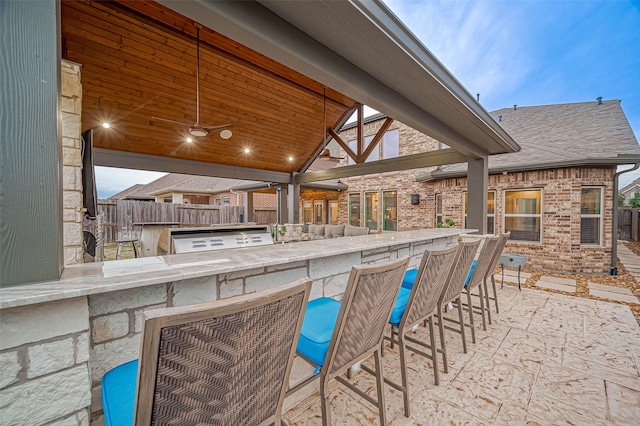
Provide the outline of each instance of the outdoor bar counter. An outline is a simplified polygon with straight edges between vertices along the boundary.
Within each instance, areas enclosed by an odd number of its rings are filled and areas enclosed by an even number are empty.
[[[389,260],[405,255],[411,257],[410,267],[418,266],[424,250],[443,248],[457,241],[457,236],[474,230],[442,228],[395,232],[263,246],[67,266],[60,280],[0,289],[0,360],[3,370],[0,385],[4,403],[0,410],[0,417],[16,424],[41,424],[56,420],[87,425],[90,419],[101,424],[100,380],[106,371],[138,356],[141,327],[141,312],[154,308],[195,304],[267,289],[307,276],[313,280],[311,299],[323,296],[341,298],[352,266]]]

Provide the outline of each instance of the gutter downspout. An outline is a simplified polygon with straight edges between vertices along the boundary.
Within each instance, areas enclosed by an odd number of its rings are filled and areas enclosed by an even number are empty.
[[[619,221],[618,212],[618,185],[619,175],[636,170],[640,167],[640,163],[636,163],[632,168],[628,169],[618,172],[614,175],[614,180],[613,184],[614,188],[613,199],[613,212],[612,235],[612,244],[611,259],[610,276],[618,276],[617,261],[617,251],[618,229],[618,219]]]

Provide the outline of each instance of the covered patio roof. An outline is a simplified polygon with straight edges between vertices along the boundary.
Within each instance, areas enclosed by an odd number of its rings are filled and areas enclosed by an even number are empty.
[[[4,225],[0,243],[11,248],[1,259],[0,285],[6,285],[59,279],[63,267],[62,126],[60,122],[60,58],[82,64],[83,130],[96,127],[105,119],[114,122],[109,136],[98,127],[94,135],[94,161],[96,165],[253,180],[290,185],[288,204],[295,207],[299,184],[402,169],[466,162],[477,186],[469,189],[469,205],[477,205],[468,225],[482,230],[486,197],[487,155],[518,151],[518,145],[390,11],[382,2],[360,0],[285,2],[274,1],[138,0],[10,2],[0,19],[10,30],[4,43],[8,66],[3,77],[13,107],[7,110],[4,187],[2,210]],[[344,125],[351,111],[365,104],[448,145],[449,149],[360,164],[342,170],[305,172],[331,139],[326,130]],[[189,126],[195,122],[195,23],[202,25],[201,125],[231,124],[234,136],[226,141],[213,134],[189,144],[183,141]],[[154,116],[185,123],[183,127],[155,120]],[[30,211],[30,221],[24,222],[24,211]]]
[[[455,151],[419,154],[419,158],[401,159],[375,167],[353,167],[337,176],[326,173],[306,176],[308,181],[405,168],[455,162],[518,150],[517,144],[382,3],[321,1],[303,2],[226,2],[197,0],[180,2],[162,1],[62,2],[63,57],[83,65],[83,128],[94,128],[95,163],[102,165],[288,183],[293,183],[293,173],[304,173],[330,140],[327,130],[340,127],[359,103],[368,105],[449,145]],[[196,22],[202,24],[200,72],[201,125],[232,124],[233,138],[224,141],[216,131],[187,144],[188,125],[196,122]],[[158,117],[183,122],[185,127],[151,118]],[[105,121],[112,123],[112,130],[99,127]]]

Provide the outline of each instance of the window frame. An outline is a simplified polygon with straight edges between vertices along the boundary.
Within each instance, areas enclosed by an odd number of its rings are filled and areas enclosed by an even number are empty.
[[[376,198],[376,205],[374,206],[372,205],[373,214],[371,218],[372,221],[375,221],[377,227],[373,228],[370,228],[370,231],[378,231],[380,227],[378,218],[380,200],[379,191],[365,191],[364,194],[364,226],[368,227],[367,218],[368,209],[367,208],[367,194],[375,194]]]
[[[314,219],[313,202],[312,200],[302,200],[302,222],[312,224]],[[307,219],[306,215],[308,211],[309,213],[309,220],[305,220]]]
[[[497,190],[488,190],[487,195],[493,192],[493,196],[494,206],[493,213],[489,213],[489,197],[487,197],[487,231],[489,228],[489,218],[493,218],[493,235],[496,235],[496,227],[495,216],[497,201],[496,203],[497,197]],[[468,201],[468,191],[463,191],[463,228],[467,228],[467,217],[468,205],[467,207]]]
[[[435,225],[436,229],[438,227],[438,223],[444,224],[443,221],[443,212],[442,193],[440,193],[435,195]],[[438,220],[438,217],[440,217],[440,220]]]
[[[360,226],[361,220],[362,207],[361,198],[361,193],[359,192],[353,192],[348,194],[348,218],[347,223],[348,223],[354,226]],[[352,198],[354,197],[357,196],[358,200],[358,212],[357,223],[355,224],[353,223],[352,218]]]
[[[324,200],[314,200],[313,203],[313,223],[317,225],[324,224],[326,224],[326,219],[325,204]],[[318,209],[319,207],[320,217],[318,217]],[[320,218],[320,220],[319,221],[316,219]]]
[[[604,188],[601,186],[588,185],[590,186],[581,186],[581,206],[582,204],[582,189],[600,189],[600,214],[586,214],[580,213],[580,245],[583,246],[599,247],[603,245],[603,241],[604,215]],[[582,218],[599,218],[599,236],[598,234],[599,243],[582,243]]]
[[[339,223],[339,202],[336,200],[329,200],[328,205],[328,223],[334,225]],[[333,220],[334,214],[334,209],[335,211],[335,220]]]
[[[502,198],[503,202],[502,209],[502,228],[504,232],[507,232],[506,227],[506,219],[512,217],[517,218],[538,217],[540,221],[539,241],[524,240],[520,240],[510,237],[509,241],[512,242],[528,244],[543,245],[544,225],[543,221],[544,195],[543,188],[516,188],[514,189],[507,189],[503,190]],[[507,202],[507,192],[526,192],[529,191],[536,191],[540,193],[540,214],[509,214],[506,212]]]
[[[397,232],[398,228],[398,189],[389,189],[387,190],[382,190],[381,198],[382,206],[382,225],[381,230],[391,232]],[[390,207],[395,207],[395,229],[387,229],[387,223],[386,214],[387,206],[385,200],[385,193],[395,193],[395,205]]]

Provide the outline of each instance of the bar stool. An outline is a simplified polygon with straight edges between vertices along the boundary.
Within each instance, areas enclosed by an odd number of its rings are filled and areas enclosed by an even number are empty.
[[[138,253],[137,249],[136,244],[138,241],[138,239],[132,238],[127,238],[125,239],[118,239],[116,240],[117,244],[116,254],[115,259],[118,260],[121,254],[123,244],[126,243],[131,243],[134,251],[134,255],[136,259],[138,257]]]

